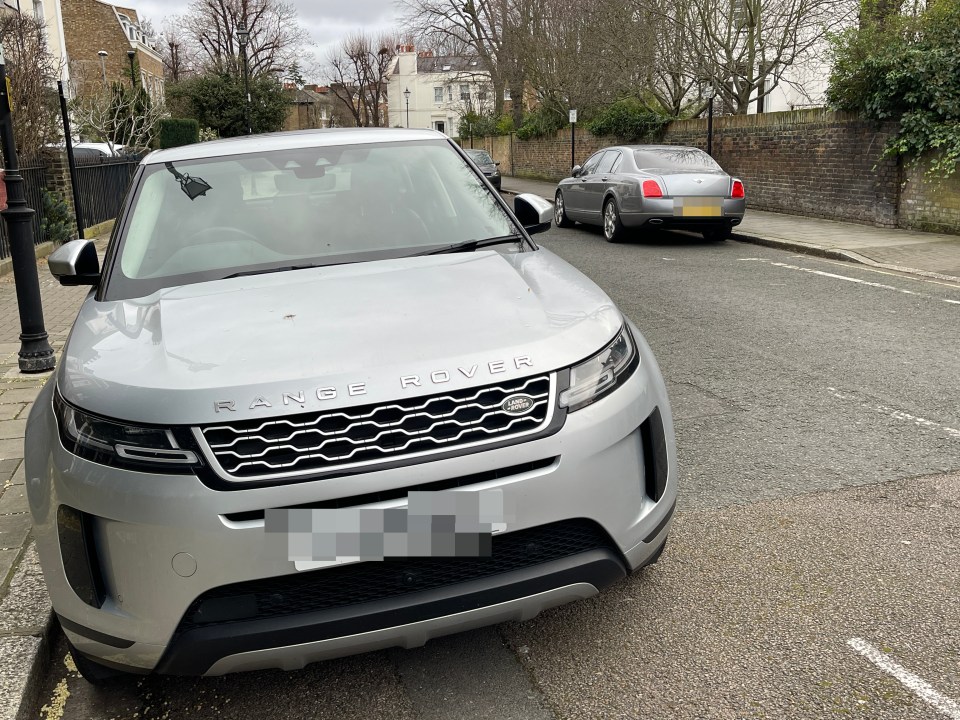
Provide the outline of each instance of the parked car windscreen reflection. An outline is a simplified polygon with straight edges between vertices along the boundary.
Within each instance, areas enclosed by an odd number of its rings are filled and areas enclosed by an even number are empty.
[[[445,141],[386,143],[278,151],[145,166],[108,285],[111,297],[138,297],[165,287],[291,267],[338,264],[404,256],[429,247],[514,234],[518,231],[496,200],[459,155]]]

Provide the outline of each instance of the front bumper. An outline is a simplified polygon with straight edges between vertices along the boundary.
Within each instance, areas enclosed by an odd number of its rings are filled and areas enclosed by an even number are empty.
[[[662,378],[650,351],[637,334],[641,366],[620,388],[596,403],[570,415],[557,434],[517,445],[412,466],[325,480],[226,492],[210,489],[193,476],[134,473],[94,464],[68,453],[60,443],[50,405],[52,382],[38,399],[28,425],[28,491],[38,550],[54,607],[73,646],[98,661],[132,670],[206,674],[272,667],[295,668],[312,661],[392,645],[415,646],[436,635],[509,619],[525,619],[548,607],[592,594],[628,571],[642,566],[663,543],[675,505],[677,472],[671,416]],[[537,468],[470,485],[469,489],[500,488],[516,513],[505,535],[575,519],[593,521],[609,539],[609,551],[576,553],[556,562],[423,592],[326,611],[202,628],[188,638],[181,628],[189,607],[205,593],[226,585],[312,575],[321,580],[338,567],[297,573],[292,562],[266,542],[262,520],[231,521],[228,516],[476,474],[496,468],[522,467],[527,464]],[[66,575],[57,524],[59,506],[73,507],[89,519],[93,560],[102,579],[104,601],[98,609],[80,599]],[[653,500],[645,486],[643,422],[659,409],[666,476],[661,498]],[[371,506],[404,507],[405,498]]]

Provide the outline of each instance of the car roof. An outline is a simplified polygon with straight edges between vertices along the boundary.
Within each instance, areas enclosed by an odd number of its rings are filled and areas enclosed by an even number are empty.
[[[219,157],[251,153],[314,147],[356,145],[383,142],[407,142],[421,140],[449,140],[445,134],[431,130],[392,128],[334,128],[330,129],[304,130],[236,137],[193,144],[152,152],[143,160],[143,164],[150,164]]]

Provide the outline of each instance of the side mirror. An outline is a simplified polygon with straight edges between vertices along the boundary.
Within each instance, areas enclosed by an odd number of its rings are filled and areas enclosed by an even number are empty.
[[[500,166],[501,164],[501,162],[497,161],[493,164],[495,164],[495,166]]]
[[[67,242],[50,255],[48,264],[51,273],[63,286],[95,285],[99,283],[101,277],[98,257],[93,241],[80,239]]]
[[[575,165],[572,169],[571,173],[572,177],[579,177],[582,167],[579,165]]]
[[[544,232],[550,229],[554,211],[552,203],[534,194],[525,193],[516,196],[514,200],[514,213],[529,234],[534,234]]]

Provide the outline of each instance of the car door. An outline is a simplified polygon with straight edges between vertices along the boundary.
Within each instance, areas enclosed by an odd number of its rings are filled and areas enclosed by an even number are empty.
[[[567,214],[570,218],[582,221],[588,221],[586,210],[586,195],[587,185],[592,171],[596,169],[605,151],[601,150],[594,154],[584,163],[578,176],[568,185],[564,186],[564,202]]]
[[[600,223],[602,210],[603,199],[607,189],[611,184],[613,166],[620,160],[620,152],[615,150],[606,150],[596,167],[585,183],[585,213],[589,222]]]

